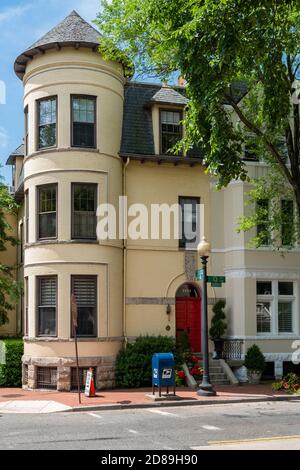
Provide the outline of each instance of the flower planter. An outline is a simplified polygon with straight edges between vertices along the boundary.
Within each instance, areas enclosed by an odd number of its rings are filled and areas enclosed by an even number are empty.
[[[250,384],[259,384],[261,379],[262,373],[262,371],[249,371],[248,369],[247,376],[248,374],[248,379]]]
[[[224,344],[224,340],[222,339],[215,339],[214,341],[215,357],[214,355],[213,359],[222,359],[223,357]]]

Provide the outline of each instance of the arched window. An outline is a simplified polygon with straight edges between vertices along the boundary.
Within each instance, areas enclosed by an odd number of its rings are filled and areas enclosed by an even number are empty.
[[[176,298],[197,298],[199,297],[199,293],[196,287],[192,284],[185,283],[179,287],[176,293]]]

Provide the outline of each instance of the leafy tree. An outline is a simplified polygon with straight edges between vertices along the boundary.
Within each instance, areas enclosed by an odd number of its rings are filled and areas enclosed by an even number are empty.
[[[207,171],[218,177],[218,187],[226,186],[232,179],[248,180],[247,169],[242,158],[242,148],[251,138],[256,154],[269,163],[274,175],[283,182],[285,189],[295,201],[300,217],[300,170],[299,166],[300,126],[297,76],[300,66],[300,15],[299,0],[258,0],[254,2],[238,0],[102,0],[103,7],[96,21],[105,37],[101,40],[100,51],[105,57],[120,60],[127,57],[128,64],[134,64],[137,74],[158,76],[165,80],[176,72],[187,79],[187,94],[190,100],[185,121],[186,131],[183,145],[187,149],[194,144],[201,146]],[[276,196],[276,188],[269,186],[269,197]],[[251,220],[244,220],[243,229],[251,227]],[[261,187],[263,183],[254,181]]]
[[[8,222],[7,215],[13,213],[17,210],[17,204],[9,193],[7,188],[0,180],[0,326],[8,322],[8,311],[13,309],[12,303],[17,300],[20,294],[20,286],[14,278],[14,272],[15,266],[10,266],[6,265],[1,262],[1,252],[6,251],[9,244],[13,246],[17,245],[18,241],[10,234],[11,230],[11,227]]]

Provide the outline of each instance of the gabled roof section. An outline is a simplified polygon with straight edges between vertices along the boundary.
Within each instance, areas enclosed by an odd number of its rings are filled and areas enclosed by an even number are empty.
[[[8,158],[7,162],[5,163],[8,165],[13,165],[16,157],[24,157],[24,144],[21,144],[16,150],[12,152]]]
[[[72,46],[79,47],[85,47],[95,49],[99,46],[100,33],[82,18],[76,11],[72,11],[65,19],[52,29],[39,40],[32,45],[16,59],[15,66],[15,71],[18,77],[22,79],[24,75],[28,61],[38,54],[50,49]]]
[[[172,88],[167,85],[163,85],[154,95],[149,102],[153,104],[155,103],[166,104],[181,106],[186,106],[188,102],[188,99],[184,96]]]

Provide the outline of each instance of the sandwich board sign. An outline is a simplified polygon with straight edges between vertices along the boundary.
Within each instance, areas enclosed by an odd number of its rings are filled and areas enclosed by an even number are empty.
[[[93,370],[90,368],[87,372],[86,379],[85,392],[85,396],[88,397],[94,397],[95,395],[95,387],[94,383]]]

